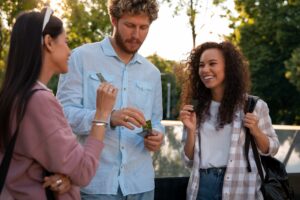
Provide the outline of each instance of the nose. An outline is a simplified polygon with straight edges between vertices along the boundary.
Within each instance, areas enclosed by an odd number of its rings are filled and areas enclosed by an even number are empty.
[[[133,37],[138,38],[139,38],[140,33],[140,29],[141,28],[137,27],[135,28],[134,29],[132,35]]]
[[[199,72],[202,73],[208,72],[209,68],[207,65],[201,65],[203,66],[199,67]]]

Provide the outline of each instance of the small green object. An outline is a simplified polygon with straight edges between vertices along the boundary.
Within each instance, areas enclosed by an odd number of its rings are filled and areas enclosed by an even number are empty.
[[[151,120],[147,120],[146,123],[145,127],[144,125],[143,127],[143,131],[151,132],[152,130],[152,125]]]
[[[108,82],[106,80],[101,73],[98,73],[96,74],[100,81],[103,82]]]

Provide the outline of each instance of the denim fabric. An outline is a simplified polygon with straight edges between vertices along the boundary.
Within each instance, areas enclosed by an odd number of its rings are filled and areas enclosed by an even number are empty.
[[[136,194],[135,194],[124,196],[123,195],[119,187],[117,195],[110,195],[92,194],[86,194],[83,192],[81,192],[81,196],[82,200],[153,200],[154,198],[154,190],[147,192]]]
[[[200,181],[198,193],[197,198],[197,200],[221,200],[222,198],[222,191],[224,176],[226,169],[224,168],[211,168],[207,169],[200,169]]]

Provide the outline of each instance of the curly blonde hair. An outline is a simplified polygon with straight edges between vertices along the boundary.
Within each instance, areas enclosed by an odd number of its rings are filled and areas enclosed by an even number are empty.
[[[135,14],[145,13],[149,16],[150,22],[151,22],[157,19],[159,8],[158,9],[158,4],[156,0],[108,0],[107,3],[108,11],[110,16],[119,19],[126,13],[132,14],[137,15]]]

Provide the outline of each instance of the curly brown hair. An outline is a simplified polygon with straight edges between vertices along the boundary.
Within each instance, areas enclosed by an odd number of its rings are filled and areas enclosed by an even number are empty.
[[[157,19],[159,8],[158,9],[158,4],[156,0],[108,0],[107,4],[109,15],[114,18],[119,19],[123,16],[124,13],[135,14],[145,13],[149,16],[150,22],[151,22]]]
[[[191,51],[186,63],[188,80],[187,78],[182,95],[182,105],[187,104],[194,104],[194,109],[197,116],[197,124],[199,127],[206,117],[209,116],[209,109],[212,98],[211,90],[205,87],[199,76],[199,70],[200,58],[203,52],[209,49],[219,49],[223,54],[225,62],[224,94],[219,108],[217,129],[224,127],[224,125],[232,122],[236,111],[243,108],[245,101],[245,94],[250,90],[250,79],[248,67],[248,63],[243,55],[232,43],[226,41],[221,43],[211,42],[207,42],[200,45]]]

